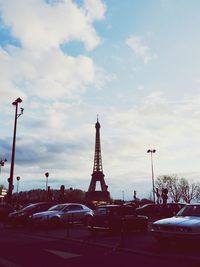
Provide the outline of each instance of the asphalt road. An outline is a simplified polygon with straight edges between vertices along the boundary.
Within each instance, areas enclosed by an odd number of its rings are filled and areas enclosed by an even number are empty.
[[[133,253],[133,251],[123,250],[117,246],[110,246],[109,237],[107,237],[108,245],[107,247],[104,239],[105,246],[92,245],[92,239],[90,243],[82,241],[78,243],[78,239],[71,240],[70,238],[61,238],[56,235],[43,232],[29,231],[21,229],[1,228],[0,230],[1,234],[0,245],[0,266],[5,267],[52,267],[50,266],[58,267],[62,266],[77,267],[83,266],[88,267],[125,266],[137,266],[141,267],[145,266],[178,267],[200,267],[200,261],[194,258],[193,260],[182,257],[176,256],[181,254],[180,250],[175,256],[169,257],[158,252],[153,254],[149,253]],[[97,240],[103,237],[96,237],[94,241],[97,245]],[[187,250],[184,250],[183,253],[187,253]],[[117,241],[120,237],[115,237]]]

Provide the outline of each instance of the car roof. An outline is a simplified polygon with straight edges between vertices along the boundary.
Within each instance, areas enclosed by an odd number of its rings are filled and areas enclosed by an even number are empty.
[[[200,204],[200,203],[188,203],[184,205],[190,206],[195,205],[199,206]]]
[[[96,207],[99,208],[109,208],[122,207],[126,208],[126,206],[113,204],[109,204],[107,205],[101,205]]]
[[[77,205],[86,206],[80,203],[59,203],[55,205]]]

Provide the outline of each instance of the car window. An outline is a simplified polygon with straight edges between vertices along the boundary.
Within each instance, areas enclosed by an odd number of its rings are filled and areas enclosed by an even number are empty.
[[[126,215],[130,215],[134,214],[134,209],[131,207],[127,207],[129,206],[125,207],[120,207],[117,212],[118,214],[122,216]]]
[[[50,211],[58,211],[63,209],[64,205],[60,204],[56,205],[48,209]]]
[[[66,207],[67,208],[63,210],[67,210],[66,209],[71,211],[76,210],[82,210],[83,209],[81,205],[68,205],[70,206]]]
[[[107,209],[105,208],[99,208],[95,210],[94,215],[106,215],[107,213]]]
[[[200,217],[200,205],[188,205],[186,206],[177,213],[177,216],[193,216]]]
[[[113,208],[111,208],[107,209],[107,214],[110,215],[118,215],[119,211],[119,208],[115,207]]]

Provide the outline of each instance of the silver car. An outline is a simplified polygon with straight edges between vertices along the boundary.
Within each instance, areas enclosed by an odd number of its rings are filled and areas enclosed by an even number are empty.
[[[63,204],[59,204],[55,205],[46,211],[33,214],[30,218],[31,224],[35,226],[43,225],[47,225],[48,224],[52,226],[55,226],[63,224],[72,223],[81,223],[88,224],[88,223],[90,219],[93,215],[93,210],[82,204],[76,203],[65,203]]]
[[[197,240],[200,241],[200,203],[196,204],[188,204],[177,213],[176,216],[169,218],[159,220],[154,222],[152,226],[152,232],[155,238],[159,241],[163,243],[167,241],[173,241],[182,240],[193,241]]]

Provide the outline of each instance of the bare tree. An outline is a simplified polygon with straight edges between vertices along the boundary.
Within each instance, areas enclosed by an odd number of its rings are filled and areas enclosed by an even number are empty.
[[[168,199],[169,197],[172,201],[173,202],[179,202],[181,199],[181,193],[180,180],[177,175],[162,175],[157,178],[155,182],[156,186],[159,190],[167,189],[168,191]]]
[[[181,178],[180,181],[181,186],[182,190],[182,198],[186,203],[190,203],[192,199],[193,200],[199,200],[200,198],[200,184],[198,183],[193,183],[189,184],[187,180],[185,178]]]
[[[180,178],[176,175],[164,175],[158,177],[155,182],[156,187],[160,190],[165,189],[165,187],[168,191],[168,197],[174,202],[178,202],[182,200],[187,203],[189,203],[193,200],[197,200],[196,201],[200,199],[200,183],[192,183],[190,184],[186,178]]]

